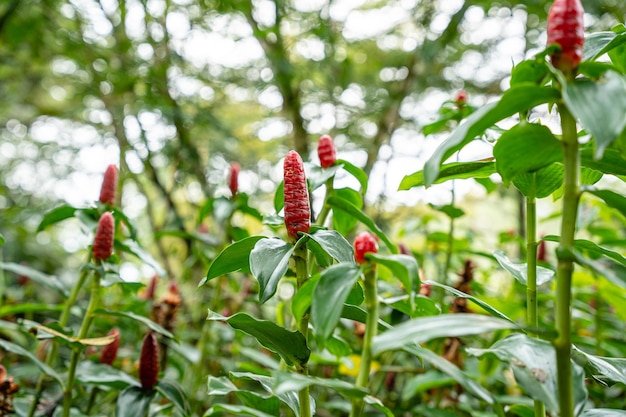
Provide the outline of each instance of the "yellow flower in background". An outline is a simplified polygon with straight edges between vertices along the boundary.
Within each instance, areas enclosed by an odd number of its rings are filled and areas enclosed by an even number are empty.
[[[341,363],[339,367],[339,373],[343,375],[354,377],[356,378],[358,374],[361,361],[361,356],[353,354],[347,357],[341,358]],[[380,363],[376,361],[372,361],[371,365],[370,372],[371,373],[377,372],[380,368]]]

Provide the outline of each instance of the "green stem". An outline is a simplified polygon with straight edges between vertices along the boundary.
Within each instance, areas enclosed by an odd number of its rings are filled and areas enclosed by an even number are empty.
[[[100,276],[96,275],[93,280],[90,301],[78,334],[78,339],[84,339],[87,335],[99,303],[100,295]],[[72,393],[76,370],[78,362],[83,351],[83,346],[73,349],[71,357],[66,386],[64,393],[63,408],[63,412],[62,417],[69,417],[72,400]]]
[[[367,310],[366,328],[361,356],[360,369],[356,381],[356,387],[366,388],[368,384],[370,374],[372,358],[372,339],[376,337],[379,313],[379,306],[377,292],[377,274],[374,266],[369,266],[364,275],[364,293]],[[356,399],[352,401],[350,417],[360,417],[363,415],[364,403],[363,399]]]
[[[454,241],[454,231],[455,221],[453,217],[450,217],[450,222],[448,236],[448,245],[447,245],[445,262],[443,272],[442,283],[447,284],[448,282],[448,275],[451,265],[453,251]],[[451,196],[451,200],[450,205],[454,207],[455,201],[455,182],[453,179],[452,183]]]
[[[574,266],[571,254],[574,244],[575,233],[579,194],[579,172],[580,166],[578,148],[578,140],[575,120],[565,105],[559,105],[559,111],[561,116],[562,136],[564,155],[563,203],[560,244],[557,250],[558,261],[556,291],[556,327],[558,335],[554,343],[557,362],[557,373],[560,413],[560,417],[573,417],[573,393],[571,357],[571,285]]]
[[[324,224],[330,212],[330,206],[327,202],[329,198],[333,195],[334,191],[334,176],[326,181],[326,189],[323,207],[318,215],[315,223],[320,226],[324,226]]]
[[[309,277],[307,262],[307,253],[306,244],[302,244],[294,250],[293,257],[295,262],[296,270],[297,284],[298,290],[308,281]],[[311,417],[311,408],[309,387],[307,386],[299,391],[298,394],[300,406],[300,417]],[[299,331],[303,334],[306,341],[308,338],[309,311],[302,316],[297,325]],[[306,363],[297,366],[297,372],[308,377],[308,366]]]
[[[602,327],[602,309],[603,307],[602,303],[601,290],[596,279],[595,302],[595,317],[594,315],[595,323],[596,355],[602,355],[603,353],[602,342],[603,344]]]

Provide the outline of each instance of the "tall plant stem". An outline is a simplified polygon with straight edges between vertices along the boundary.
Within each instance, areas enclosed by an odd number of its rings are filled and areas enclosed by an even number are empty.
[[[306,244],[301,244],[295,248],[293,255],[295,263],[298,290],[308,281],[309,277],[307,262],[307,253]],[[311,417],[311,409],[309,387],[307,386],[298,392],[300,407],[300,417]],[[298,329],[303,335],[306,341],[308,338],[309,313],[307,311],[299,321],[297,325]],[[303,375],[308,375],[308,366],[306,363],[301,365],[297,365],[297,372]]]
[[[454,239],[454,233],[455,219],[452,217],[450,217],[450,221],[448,234],[448,238],[445,261],[442,280],[443,284],[448,282],[448,275],[451,265],[452,257],[453,253]],[[455,202],[455,182],[453,179],[452,184],[451,195],[451,199],[450,206],[454,206]]]
[[[571,355],[571,285],[574,266],[571,251],[573,249],[579,196],[579,172],[580,166],[578,148],[578,140],[575,120],[565,105],[561,104],[559,110],[561,116],[562,138],[564,157],[563,203],[560,244],[557,250],[558,261],[556,291],[556,327],[558,335],[554,343],[557,362],[557,375],[560,413],[561,417],[574,417]]]
[[[359,372],[356,381],[356,387],[367,388],[371,368],[372,356],[372,339],[376,337],[379,313],[379,308],[377,292],[377,274],[374,266],[370,266],[366,271],[364,275],[364,293],[367,310],[366,328],[361,356]],[[363,399],[356,399],[352,401],[350,417],[360,417],[363,415],[364,403]]]
[[[89,328],[93,321],[94,315],[99,303],[100,295],[100,277],[98,273],[93,279],[91,293],[90,301],[78,334],[78,339],[83,339],[87,336]],[[82,346],[73,349],[71,357],[65,391],[64,390],[63,411],[62,417],[69,417],[72,400],[72,396],[73,386],[77,365],[83,350]]]
[[[536,216],[536,201],[534,193],[536,184],[536,174],[532,173],[533,191],[530,195],[526,197],[526,250],[527,272],[527,289],[526,293],[527,303],[527,325],[533,328],[538,328],[537,282],[537,246],[536,225],[537,221]],[[534,404],[535,417],[545,417],[546,414],[544,402],[535,399]]]
[[[325,182],[326,188],[324,202],[323,206],[321,210],[316,219],[316,224],[323,227],[330,212],[330,207],[327,202],[329,198],[333,195],[334,191],[334,176],[329,179]]]

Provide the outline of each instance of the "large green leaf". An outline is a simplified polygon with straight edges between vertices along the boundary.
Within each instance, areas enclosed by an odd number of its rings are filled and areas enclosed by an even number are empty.
[[[344,211],[340,210],[337,210],[332,212],[332,223],[333,229],[337,230],[341,235],[347,236],[354,228],[359,220]],[[351,188],[343,188],[335,189],[333,192],[337,197],[350,202],[360,209],[363,207],[363,197],[359,192]]]
[[[438,388],[451,385],[456,384],[456,380],[445,374],[435,371],[427,371],[427,372],[419,374],[409,379],[403,387],[402,392],[402,397],[403,401],[408,401],[414,396],[422,392],[430,390],[434,388]]]
[[[437,184],[456,179],[479,178],[484,178],[488,177],[496,172],[495,163],[491,161],[489,162],[456,162],[442,165],[438,176],[432,184]],[[424,171],[420,170],[403,178],[397,190],[408,190],[415,187],[424,186]]]
[[[245,379],[254,381],[259,383],[264,390],[272,396],[276,397],[285,404],[292,410],[296,417],[300,417],[300,405],[298,393],[292,391],[279,393],[275,391],[275,377],[246,372],[231,372],[230,374],[231,378],[238,379]],[[310,396],[311,412],[312,416],[315,412],[315,400]]]
[[[597,356],[586,353],[574,346],[573,348],[578,358],[582,358],[584,362],[592,368],[594,372],[594,378],[603,380],[607,380],[615,382],[620,382],[626,385],[626,358],[613,358]],[[581,363],[580,359],[577,363]]]
[[[236,242],[226,247],[213,261],[210,266],[206,277],[201,280],[197,287],[204,285],[207,281],[220,276],[237,271],[250,272],[250,262],[249,264],[250,253],[258,241],[265,238],[264,236],[252,236]]]
[[[183,417],[189,417],[191,410],[187,397],[182,387],[177,382],[170,379],[162,379],[157,382],[156,389],[162,396],[170,400],[176,407]]]
[[[547,127],[531,123],[520,123],[502,134],[494,147],[493,152],[496,159],[496,169],[501,176],[505,185],[518,175],[535,171],[551,164],[562,160],[562,146]]]
[[[14,354],[26,357],[30,360],[40,369],[46,374],[50,376],[58,382],[62,386],[60,387],[65,388],[64,381],[58,373],[52,368],[45,363],[41,361],[34,355],[30,352],[22,347],[18,345],[0,338],[0,348],[8,352],[14,353]]]
[[[591,194],[603,200],[606,205],[619,211],[622,215],[622,216],[626,217],[626,199],[623,195],[609,190],[597,189],[591,186],[585,186],[582,190],[587,193]]]
[[[378,264],[382,265],[391,270],[393,274],[403,285],[407,294],[409,294],[411,304],[413,304],[413,297],[415,289],[419,288],[420,282],[418,265],[416,259],[412,256],[400,254],[384,255],[372,253],[367,255],[368,258]]]
[[[36,283],[59,292],[67,296],[68,292],[62,282],[55,276],[45,274],[33,268],[21,264],[0,262],[0,269],[14,273],[18,275],[26,276],[27,277]]]
[[[338,232],[334,230],[326,230],[320,229],[311,234],[304,234],[310,237],[310,239],[321,247],[326,253],[339,262],[354,262],[354,251],[351,244]]]
[[[583,60],[585,61],[594,60],[611,50],[625,43],[626,43],[626,32],[619,33],[611,32],[596,32],[586,36],[583,49]]]
[[[626,411],[614,409],[589,409],[584,411],[583,411],[580,417],[626,417]]]
[[[76,375],[77,380],[85,384],[90,384],[114,388],[119,390],[131,386],[140,386],[140,383],[134,378],[122,371],[109,365],[96,363],[89,361],[83,361],[78,364]]]
[[[443,315],[412,319],[401,324],[375,337],[372,344],[373,353],[378,354],[385,351],[400,349],[407,345],[422,343],[433,339],[445,337],[458,337],[479,334],[498,330],[519,328],[515,323],[494,317],[476,314],[445,314]]]
[[[366,173],[360,168],[354,165],[348,161],[339,159],[335,163],[342,165],[343,169],[354,177],[359,182],[361,189],[360,191],[361,195],[365,195],[367,193],[368,185],[368,177]]]
[[[279,409],[280,405],[278,398],[270,394],[256,392],[240,389],[236,386],[226,377],[215,377],[209,376],[208,381],[208,396],[221,395],[228,395],[226,394],[234,393],[241,402],[246,406],[271,415],[279,415],[280,413]],[[297,417],[299,414],[299,409],[296,415]]]
[[[563,99],[572,113],[580,122],[587,132],[591,133],[595,140],[594,145],[596,159],[601,158],[605,150],[622,132],[626,127],[626,87],[626,78],[615,71],[607,71],[601,81],[579,80],[565,84],[563,88]]]
[[[512,274],[515,279],[523,285],[527,285],[527,278],[528,268],[527,263],[516,263],[510,260],[503,251],[496,251],[492,254],[496,259],[502,268]],[[539,286],[550,282],[554,279],[555,275],[554,271],[545,267],[537,266],[536,271],[536,284]]]
[[[240,405],[220,404],[215,404],[204,413],[202,417],[210,417],[216,415],[223,416],[224,412],[231,413],[229,415],[243,416],[262,417],[275,417],[274,415],[268,414],[262,411],[249,407]]]
[[[99,309],[95,312],[100,315],[110,315],[128,318],[142,323],[152,330],[169,338],[175,339],[174,335],[163,327],[148,318],[141,315],[130,312],[115,311],[102,309]]]
[[[576,239],[574,242],[574,247],[579,251],[587,253],[593,257],[596,258],[600,257],[604,255],[626,266],[626,257],[615,251],[608,249],[593,242],[588,240],[582,239]],[[559,242],[560,240],[558,236],[552,235],[543,236],[543,240],[555,242]]]
[[[167,275],[165,269],[161,265],[149,252],[145,250],[136,242],[132,240],[128,239],[122,242],[116,239],[115,242],[115,246],[116,250],[132,254],[140,260],[154,268],[156,272],[159,276],[163,277]]]
[[[605,174],[619,175],[623,176],[626,175],[626,161],[618,150],[610,148],[606,149],[601,159],[594,159],[593,148],[589,147],[586,147],[580,150],[581,160],[581,165],[584,167],[590,168],[601,172]]]
[[[330,179],[335,176],[336,172],[340,170],[342,167],[340,163],[328,168],[322,168],[316,165],[305,163],[305,170],[307,181],[308,179],[309,192],[312,192],[326,183]]]
[[[46,227],[75,216],[75,212],[81,209],[68,205],[62,205],[51,210],[46,213],[38,226],[37,230],[38,232],[44,230]]]
[[[274,390],[278,394],[292,392],[296,392],[306,387],[317,386],[328,388],[336,391],[347,398],[363,398],[368,392],[363,388],[358,387],[345,381],[329,378],[322,378],[302,375],[297,373],[277,372],[274,374],[275,382]]]
[[[294,250],[294,246],[280,239],[262,239],[257,241],[250,254],[249,260],[251,272],[259,282],[260,289],[259,296],[260,302],[263,303],[270,299],[275,293],[280,280],[288,270],[289,260]]]
[[[348,304],[344,304],[342,312],[342,317],[347,319],[356,321],[365,324],[367,319],[367,314],[365,310],[357,306]],[[380,333],[393,327],[381,319],[378,319],[378,330]]]
[[[516,188],[525,196],[529,197],[533,196],[536,198],[544,198],[550,195],[561,187],[563,182],[563,173],[564,171],[562,163],[553,163],[534,172],[530,173],[522,173],[516,176],[512,181]]]
[[[548,87],[540,87],[532,83],[516,85],[504,93],[499,101],[486,104],[475,112],[456,128],[448,139],[441,144],[427,162],[424,169],[424,186],[430,186],[439,178],[440,165],[455,152],[459,150],[467,143],[483,133],[486,129],[498,122],[517,113],[525,111],[540,104],[557,101],[561,96],[558,90]]]
[[[522,334],[513,334],[497,342],[488,349],[467,349],[468,353],[477,356],[482,356],[486,354],[492,354],[511,365],[513,372],[518,383],[533,399],[542,401],[545,405],[547,410],[557,416],[559,409],[558,400],[556,356],[553,346],[548,342],[529,337]],[[572,378],[574,389],[574,400],[577,416],[585,406],[587,395],[583,368],[573,363]]]
[[[614,284],[622,288],[626,288],[626,266],[607,258],[595,260],[589,259],[576,250],[572,250],[571,254],[576,262],[580,265],[587,267],[595,273],[605,278]]]
[[[316,330],[315,334],[319,344],[323,347],[326,340],[332,333],[340,318],[344,303],[345,303],[361,272],[361,270],[357,264],[351,262],[349,263],[342,263],[329,267],[323,271],[313,293],[311,309],[311,318]]]
[[[208,320],[219,321],[224,321],[234,328],[242,331],[254,337],[264,346],[268,349],[278,354],[290,365],[298,364],[303,365],[307,363],[310,355],[310,351],[307,345],[305,337],[299,331],[291,331],[279,326],[272,322],[264,320],[259,320],[244,313],[238,313],[229,317],[224,317],[213,312],[209,312]]]
[[[151,403],[156,393],[156,390],[146,391],[141,388],[141,387],[131,386],[122,391],[117,398],[115,417],[147,417]]]
[[[392,253],[396,253],[398,252],[397,248],[377,225],[360,209],[351,202],[341,198],[338,196],[333,196],[328,199],[328,204],[335,209],[341,210],[352,216],[368,227],[369,229],[381,239]]]

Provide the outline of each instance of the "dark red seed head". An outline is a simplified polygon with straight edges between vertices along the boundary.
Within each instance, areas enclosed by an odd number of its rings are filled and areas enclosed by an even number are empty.
[[[355,258],[356,262],[360,264],[364,264],[369,262],[365,257],[366,253],[378,253],[378,246],[377,242],[375,238],[371,233],[367,232],[363,232],[356,236],[354,240]]]
[[[101,188],[100,194],[99,201],[105,204],[111,205],[115,205],[115,200],[117,187],[118,171],[117,167],[114,165],[109,165],[106,170],[104,175],[103,182]]]
[[[307,233],[310,228],[310,219],[311,215],[308,191],[303,162],[300,156],[297,152],[292,150],[286,156],[284,162],[284,219],[288,235],[292,240],[297,240],[299,232]]]
[[[537,261],[545,263],[547,262],[546,244],[545,240],[541,240],[538,245],[537,250]]]
[[[95,260],[107,260],[111,255],[113,250],[114,234],[114,218],[110,212],[106,212],[100,217],[95,236],[93,246],[93,256]]]
[[[331,137],[327,135],[324,135],[320,137],[317,150],[320,162],[321,168],[328,168],[334,165],[337,159],[335,146]]]
[[[159,350],[157,340],[153,333],[149,333],[144,337],[141,353],[139,364],[139,377],[142,387],[146,390],[152,390],[158,381],[159,365]]]
[[[240,170],[240,165],[237,163],[232,163],[230,168],[229,181],[229,188],[233,197],[238,193],[238,177]]]
[[[547,45],[558,44],[562,50],[551,54],[551,61],[555,68],[568,72],[576,68],[582,59],[584,39],[584,24],[583,20],[584,10],[580,0],[555,0],[550,9],[548,17],[547,36]]]
[[[118,329],[112,329],[108,335],[111,336],[115,336],[112,342],[102,348],[100,359],[100,363],[105,364],[112,365],[116,358],[120,343],[120,334]]]

